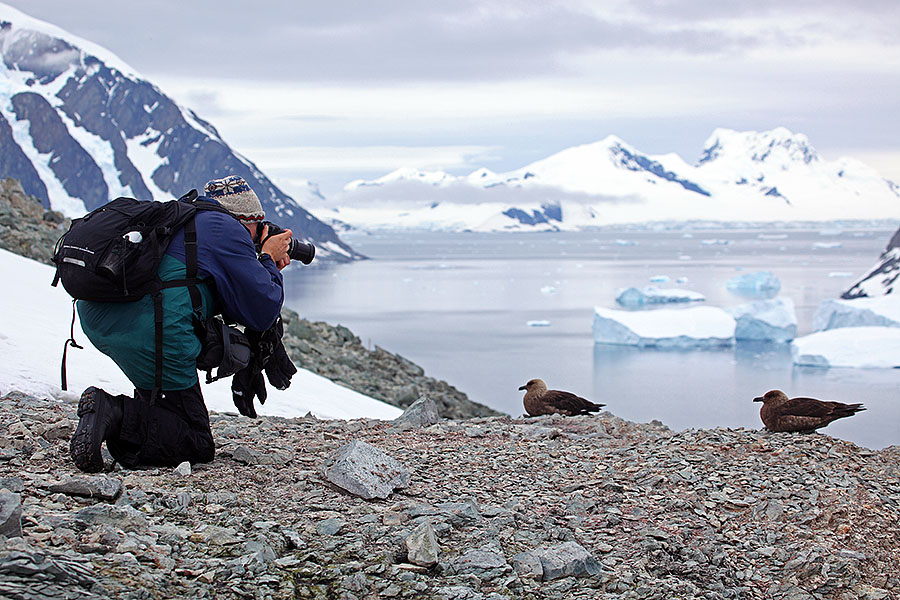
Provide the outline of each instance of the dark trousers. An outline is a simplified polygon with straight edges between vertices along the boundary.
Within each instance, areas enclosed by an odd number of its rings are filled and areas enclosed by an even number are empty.
[[[139,466],[175,466],[185,461],[192,463],[212,462],[215,452],[209,417],[199,382],[190,388],[183,390],[161,392],[151,403],[151,390],[136,389],[134,399],[126,399],[121,430],[117,439],[107,439],[107,447],[114,458],[124,466],[132,468]]]

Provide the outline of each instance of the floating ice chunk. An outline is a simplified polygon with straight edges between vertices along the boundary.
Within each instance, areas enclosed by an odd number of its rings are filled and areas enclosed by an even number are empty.
[[[731,243],[730,240],[722,239],[705,239],[700,241],[702,245],[728,245]]]
[[[557,293],[557,288],[551,285],[547,285],[542,287],[541,288],[540,290],[542,294],[551,295]]]
[[[726,285],[728,290],[743,296],[759,298],[774,298],[781,289],[781,282],[771,271],[761,271],[759,272],[747,273],[735,277],[729,280]]]
[[[819,331],[850,327],[868,327],[873,326],[900,327],[900,295],[890,294],[883,296],[868,298],[859,298],[851,300],[832,299],[821,302],[813,318],[813,327],[815,331]]]
[[[791,349],[794,364],[802,366],[827,367],[876,368],[900,368],[900,328],[892,327],[845,327],[816,333],[796,339],[792,342]]]
[[[766,234],[762,233],[757,235],[757,239],[764,240],[780,240],[789,238],[787,234]]]
[[[620,289],[616,298],[616,302],[621,305],[630,308],[636,308],[650,304],[677,303],[681,302],[704,301],[706,297],[701,294],[690,290],[678,289],[661,289],[654,286],[647,286],[641,289],[633,287]]]
[[[827,249],[842,248],[842,243],[840,242],[816,242],[811,246],[815,249]]]
[[[618,246],[636,246],[637,242],[630,240],[621,239],[617,239],[613,242]]]
[[[530,320],[525,323],[529,327],[548,327],[552,324],[547,320]]]
[[[657,275],[650,277],[650,282],[657,283],[666,283],[670,281],[669,277],[665,275]]]
[[[688,282],[688,278],[685,276],[681,276],[676,279],[676,283],[680,284],[684,284]]]
[[[734,345],[735,319],[723,309],[714,307],[697,307],[680,310],[676,309],[660,309],[649,311],[626,311],[595,307],[593,330],[595,343],[644,347],[683,349],[706,348]]]
[[[832,272],[828,273],[828,278],[848,278],[853,276],[853,274],[849,272]]]
[[[735,340],[757,340],[784,343],[793,340],[797,334],[797,319],[793,302],[790,298],[781,297],[773,299],[745,304],[727,309],[736,321]]]

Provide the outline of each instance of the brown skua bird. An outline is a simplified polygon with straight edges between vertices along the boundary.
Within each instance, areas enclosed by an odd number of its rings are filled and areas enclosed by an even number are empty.
[[[804,397],[789,398],[785,393],[779,390],[772,390],[760,397],[754,398],[754,402],[763,402],[760,412],[761,419],[767,429],[774,432],[809,432],[826,426],[833,421],[842,418],[851,416],[857,412],[866,410],[861,403],[847,404],[834,401],[825,401]]]
[[[598,411],[605,405],[592,402],[569,392],[557,390],[548,390],[544,381],[540,379],[532,379],[518,389],[526,391],[523,402],[526,411],[529,416],[535,416],[551,414],[560,414],[570,416],[590,414]]]

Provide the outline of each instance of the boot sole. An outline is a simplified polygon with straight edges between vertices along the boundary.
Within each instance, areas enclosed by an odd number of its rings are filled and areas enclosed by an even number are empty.
[[[101,406],[103,402],[97,397],[97,393],[103,391],[91,386],[81,396],[77,411],[79,422],[70,442],[70,455],[76,466],[83,472],[94,473],[102,471],[104,466],[101,450],[103,439],[95,430],[98,423],[102,422]]]

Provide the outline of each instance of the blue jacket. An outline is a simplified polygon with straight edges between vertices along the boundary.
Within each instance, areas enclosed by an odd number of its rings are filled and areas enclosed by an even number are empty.
[[[263,331],[272,326],[279,314],[284,299],[282,275],[271,258],[258,259],[249,231],[230,215],[213,211],[198,211],[195,217],[198,241],[198,276],[205,281],[199,287],[203,303],[202,311],[203,319],[216,314],[255,330]],[[97,348],[112,358],[137,388],[150,389],[154,386],[155,368],[155,332],[152,300],[149,295],[135,302],[116,303],[77,301],[78,312],[84,333]],[[197,383],[196,359],[200,351],[200,342],[194,332],[194,316],[187,287],[163,289],[163,390],[184,390]],[[185,278],[184,233],[182,229],[174,235],[158,272],[163,281]]]

